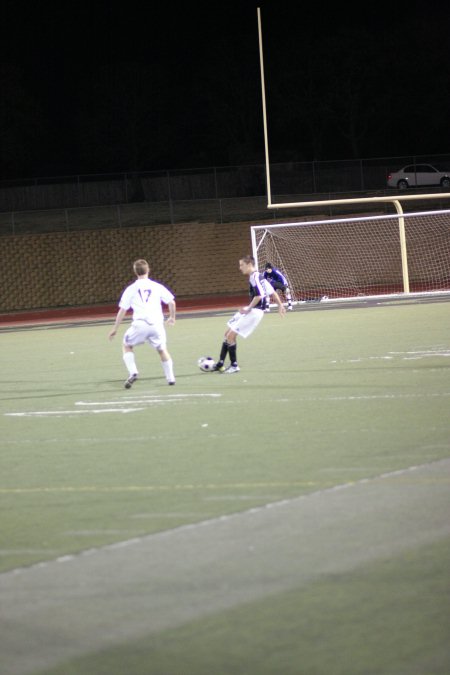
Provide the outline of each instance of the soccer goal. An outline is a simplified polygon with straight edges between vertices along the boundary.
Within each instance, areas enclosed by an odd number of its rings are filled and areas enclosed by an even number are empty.
[[[294,301],[303,301],[352,298],[394,294],[450,291],[450,210],[433,211],[376,216],[258,225],[250,227],[253,253],[260,270],[267,261],[281,270],[287,278]]]
[[[284,198],[279,202],[272,200],[262,38],[261,11],[257,8],[266,171],[267,193],[267,209],[283,210],[350,205],[366,208],[372,212],[382,204],[389,204],[395,208],[396,214],[340,218],[251,226],[251,233],[253,254],[260,269],[268,262],[280,269],[287,278],[293,299],[299,301],[352,298],[395,294],[450,292],[450,210],[431,211],[404,213],[402,202],[440,200],[443,196],[437,193],[380,196],[332,199],[290,202]]]

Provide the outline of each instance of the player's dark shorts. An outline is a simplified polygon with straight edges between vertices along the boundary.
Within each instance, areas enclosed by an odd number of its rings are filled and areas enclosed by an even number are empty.
[[[287,285],[286,285],[279,281],[271,281],[271,284],[275,290],[279,290],[283,292],[287,289]]]

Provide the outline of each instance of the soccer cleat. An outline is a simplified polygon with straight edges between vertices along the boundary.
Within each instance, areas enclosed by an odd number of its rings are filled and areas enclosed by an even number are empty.
[[[225,371],[225,373],[229,374],[239,372],[240,370],[239,366],[237,364],[235,365],[230,365]]]
[[[289,311],[293,311],[293,307],[292,304],[289,304],[287,310]]]
[[[266,307],[264,311],[267,313],[270,313],[270,307]]]
[[[214,367],[213,370],[217,372],[221,372],[221,373],[225,372],[225,367],[223,363],[218,362]]]
[[[175,385],[175,381],[168,381],[168,385]]]
[[[124,385],[126,389],[130,389],[133,383],[137,380],[138,376],[136,372],[135,374],[130,375],[128,379],[125,381]]]

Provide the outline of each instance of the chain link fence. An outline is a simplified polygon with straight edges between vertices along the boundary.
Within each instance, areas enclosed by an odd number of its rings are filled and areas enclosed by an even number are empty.
[[[278,219],[281,213],[267,209],[265,165],[233,166],[178,171],[150,172],[44,178],[37,178],[26,181],[0,181],[0,235],[122,227],[141,225],[209,222],[222,224],[245,221],[252,222]],[[296,162],[270,165],[272,200],[290,202],[364,196],[380,196],[391,193],[386,185],[388,173],[408,164],[428,162],[443,169],[450,167],[450,155],[436,155],[425,157],[404,157],[326,162]],[[321,213],[330,216],[338,215],[343,211],[336,208]],[[289,215],[295,217],[305,213],[293,210]]]

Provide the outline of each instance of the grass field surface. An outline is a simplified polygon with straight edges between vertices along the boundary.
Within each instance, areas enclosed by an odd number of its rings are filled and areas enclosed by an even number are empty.
[[[449,629],[450,439],[450,301],[393,301],[359,307],[300,306],[283,319],[271,312],[251,338],[238,344],[239,374],[201,373],[196,364],[200,355],[217,357],[229,311],[182,318],[167,331],[177,379],[176,387],[167,387],[157,355],[148,346],[135,349],[141,377],[129,391],[122,388],[126,373],[121,357],[120,334],[110,343],[106,322],[37,327],[0,333],[4,356],[1,413],[0,499],[2,507],[0,555],[0,672],[4,675],[110,675],[297,674],[301,675],[402,674],[440,675],[450,671]]]

